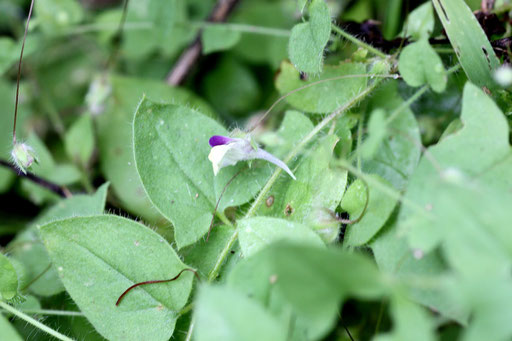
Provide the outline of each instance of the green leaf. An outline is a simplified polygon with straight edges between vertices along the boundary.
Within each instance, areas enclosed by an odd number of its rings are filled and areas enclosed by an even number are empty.
[[[135,283],[149,280],[168,279],[177,275],[182,269],[186,268],[170,245],[160,236],[145,226],[127,219],[115,216],[102,215],[98,216],[70,218],[45,225],[40,228],[41,236],[48,251],[68,292],[83,313],[101,335],[108,339],[138,340],[147,338],[153,340],[168,340],[171,336],[180,310],[186,303],[192,287],[193,273],[184,273],[176,280],[169,283],[143,286],[128,293],[119,306],[115,305],[117,299],[126,289]]]
[[[78,23],[83,20],[84,14],[83,9],[79,3],[73,0],[43,0],[35,2],[34,9],[37,20],[40,24],[43,31],[47,34],[56,34],[65,32],[69,27]]]
[[[426,38],[408,45],[402,50],[399,59],[399,70],[405,82],[412,87],[417,87],[427,83],[434,91],[439,93],[445,90],[447,82],[447,75],[441,60]]]
[[[415,304],[404,297],[399,295],[393,295],[391,303],[391,312],[393,316],[393,321],[394,325],[392,333],[382,336],[380,335],[374,340],[379,341],[396,341],[407,340],[432,341],[436,339],[434,335],[434,322],[424,309]]]
[[[228,133],[220,124],[196,111],[187,107],[175,105],[161,105],[144,99],[139,106],[134,121],[134,140],[136,164],[144,187],[151,200],[163,215],[173,223],[176,241],[179,248],[189,245],[195,242],[207,232],[218,199],[226,184],[238,171],[247,166],[241,163],[233,167],[226,167],[215,177],[208,156],[211,148],[208,144],[209,138],[214,135],[228,135]],[[240,205],[253,198],[270,175],[273,168],[266,162],[254,162],[251,168],[240,173],[226,190],[218,207],[218,212],[223,212],[226,207]]]
[[[367,173],[380,175],[384,179],[388,181],[398,190],[404,190],[411,175],[417,167],[421,154],[421,145],[420,130],[414,114],[408,107],[404,107],[404,102],[398,93],[398,81],[390,81],[383,85],[373,93],[370,103],[370,108],[374,110],[385,110],[388,115],[398,113],[393,120],[387,123],[387,138],[383,139],[381,144],[378,150],[370,160],[363,160],[362,166],[363,170]]]
[[[492,77],[492,73],[500,64],[489,41],[477,20],[472,12],[463,0],[433,0],[433,4],[461,65],[469,79],[478,86],[484,86],[490,89],[495,88],[495,83]]]
[[[289,42],[289,53],[290,59],[297,69],[303,72],[312,73],[316,73],[322,71],[323,59],[323,51],[330,37],[331,25],[331,20],[328,6],[324,0],[312,0],[308,6],[309,18],[309,22],[297,24],[293,27]]]
[[[468,311],[449,291],[449,280],[448,269],[442,257],[441,253],[435,250],[427,254],[411,249],[408,244],[406,237],[400,234],[397,228],[396,219],[391,219],[370,244],[376,262],[380,270],[393,276],[405,283],[410,283],[407,288],[409,292],[409,298],[427,307],[436,311],[441,315],[457,321],[463,325],[467,324]],[[427,286],[422,283],[429,283]]]
[[[327,80],[321,83],[313,85],[298,91],[286,97],[287,102],[299,110],[314,113],[329,113],[342,106],[366,88],[367,78],[363,75],[367,72],[364,64],[356,63],[342,63],[336,66],[326,65],[323,71],[319,76],[309,75],[307,80],[301,80],[300,74],[294,66],[287,62],[282,62],[280,72],[276,80],[276,87],[281,94],[286,94],[292,91],[312,83],[322,80]],[[350,75],[360,75],[363,77],[354,77],[350,78]],[[329,80],[325,79],[338,77],[341,79]],[[348,76],[348,78],[341,78],[344,76]]]
[[[132,126],[126,122],[132,122],[138,103],[144,94],[155,101],[182,104],[188,103],[193,106],[199,108],[202,112],[211,116],[212,112],[205,103],[189,92],[179,88],[171,87],[162,82],[147,79],[116,76],[110,76],[112,94],[107,102],[105,112],[97,117],[99,156],[102,173],[112,185],[114,193],[120,201],[123,208],[153,223],[161,222],[163,219],[149,201],[137,173],[133,152],[133,133]]]
[[[23,340],[16,330],[2,314],[0,314],[0,334],[5,340],[14,341],[21,341]]]
[[[208,241],[201,239],[194,244],[180,249],[180,255],[186,263],[195,268],[202,278],[207,278],[209,274],[214,267],[219,256],[228,241],[234,232],[233,227],[223,225],[218,226],[214,226],[210,234]]]
[[[370,260],[360,255],[343,252],[339,250],[299,245],[294,245],[287,243],[276,243],[267,249],[274,261],[274,273],[277,277],[274,290],[278,290],[298,311],[311,316],[324,310],[324,307],[341,301],[349,297],[354,297],[370,299],[378,297],[386,293],[388,289],[374,266]]]
[[[265,306],[266,310],[273,315],[280,324],[289,328],[290,320],[294,320],[293,328],[289,329],[289,336],[288,340],[315,340],[323,338],[333,326],[339,309],[339,305],[337,301],[332,301],[325,305],[314,314],[304,314],[293,307],[283,296],[279,291],[275,290],[276,281],[280,279],[275,274],[274,262],[271,251],[263,250],[251,257],[244,258],[238,263],[228,275],[227,284],[228,286]]]
[[[247,341],[268,340],[282,341],[287,340],[287,329],[277,323],[277,322],[264,308],[261,304],[248,298],[242,294],[230,289],[226,287],[202,286],[196,299],[195,303],[196,307],[195,314],[196,324],[195,339],[199,341],[216,340],[234,341],[243,340]]]
[[[0,270],[1,268],[0,277],[0,297],[3,300],[9,300],[13,298],[17,295],[18,291],[18,279],[16,271],[14,267],[6,256],[0,253]]]
[[[94,132],[93,123],[90,115],[86,113],[76,120],[66,133],[64,140],[67,154],[70,158],[83,167],[87,166],[94,150]]]
[[[331,168],[330,164],[333,159],[333,150],[339,139],[334,135],[328,135],[319,141],[317,145],[309,151],[301,160],[295,169],[296,180],[288,179],[282,179],[273,186],[266,200],[266,204],[259,209],[259,214],[297,222],[314,228],[326,242],[331,242],[337,237],[339,224],[337,222],[331,223],[330,213],[334,212],[340,201],[346,186],[347,178],[347,171],[339,168]]]
[[[400,230],[407,233],[411,247],[420,249],[427,253],[439,244],[442,233],[440,225],[432,223],[432,217],[436,217],[439,206],[435,201],[438,196],[438,192],[444,185],[445,174],[460,174],[470,179],[477,177],[487,177],[486,171],[490,170],[506,172],[509,163],[502,163],[510,153],[508,125],[504,116],[494,102],[481,90],[474,85],[468,82],[464,89],[461,119],[464,127],[456,133],[446,137],[436,145],[428,149],[429,158],[423,157],[417,169],[411,178],[404,200],[408,200],[425,209],[424,211],[413,210],[409,207],[403,207],[400,213],[399,224]],[[489,184],[502,184],[506,177],[502,175],[493,179],[484,180]]]
[[[239,241],[244,256],[249,257],[266,246],[274,242],[281,240],[291,240],[297,242],[319,246],[324,245],[320,237],[307,226],[296,222],[286,221],[287,220],[268,217],[254,217],[238,221],[239,237]]]
[[[426,2],[415,9],[408,15],[406,23],[403,32],[415,40],[420,40],[423,38],[429,38],[433,31],[435,22],[433,8],[431,2]]]
[[[48,268],[51,262],[47,252],[40,239],[39,234],[36,228],[53,221],[72,217],[102,214],[105,207],[108,184],[103,184],[94,195],[75,195],[67,199],[61,200],[39,215],[32,223],[29,228],[17,235],[15,239],[9,245],[12,250],[12,257],[24,265],[26,272],[27,283],[33,280],[38,276],[41,276],[29,286],[29,290],[34,293],[40,296],[52,296],[65,290],[54,266]]]
[[[386,114],[384,110],[380,109],[376,109],[371,113],[370,118],[368,122],[368,135],[364,143],[361,147],[361,154],[365,159],[369,159],[375,156],[376,153],[383,141],[388,135],[385,119]]]
[[[367,184],[369,188],[369,196],[368,205],[361,220],[348,226],[345,237],[345,244],[351,246],[358,246],[363,245],[370,241],[384,225],[395,208],[397,202],[396,198],[392,198],[381,190],[381,186],[391,186],[388,182],[377,175],[373,175],[367,174]],[[349,213],[351,219],[356,219],[363,214],[364,205],[359,205],[362,201],[362,195],[366,196],[366,189],[363,193],[359,180],[357,180],[348,189],[341,203],[341,207]],[[358,203],[356,206],[354,202]]]
[[[287,110],[279,128],[276,132],[266,132],[260,139],[271,152],[278,157],[281,158],[285,157],[288,152],[310,132],[314,129],[314,126],[309,118],[300,112],[292,110]]]
[[[229,49],[234,46],[240,41],[241,35],[240,31],[236,31],[229,27],[224,25],[214,25],[212,26],[208,26],[204,28],[201,37],[202,45],[204,54],[221,51]]]

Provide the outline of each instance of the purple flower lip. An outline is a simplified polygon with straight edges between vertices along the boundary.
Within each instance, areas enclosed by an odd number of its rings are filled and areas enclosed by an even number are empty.
[[[211,147],[214,147],[218,145],[224,145],[229,143],[234,140],[233,139],[225,136],[215,135],[214,135],[209,139],[209,143]]]

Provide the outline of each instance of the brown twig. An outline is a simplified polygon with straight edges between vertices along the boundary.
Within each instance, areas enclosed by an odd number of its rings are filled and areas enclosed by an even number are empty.
[[[64,187],[58,185],[42,178],[30,172],[24,173],[19,170],[16,166],[9,162],[4,160],[0,160],[0,166],[8,168],[15,172],[18,176],[23,177],[35,183],[40,186],[45,188],[51,191],[64,198],[71,197],[72,195],[68,189]]]
[[[182,83],[200,56],[202,48],[201,37],[202,31],[200,30],[193,42],[181,55],[171,71],[169,73],[166,80],[169,85],[176,86]],[[239,1],[240,0],[218,0],[208,19],[211,22],[224,22],[228,16]]]

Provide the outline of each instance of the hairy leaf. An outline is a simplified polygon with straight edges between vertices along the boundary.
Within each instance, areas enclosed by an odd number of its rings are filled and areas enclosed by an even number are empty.
[[[182,269],[186,268],[170,245],[160,236],[145,226],[130,220],[115,216],[102,215],[98,216],[70,218],[53,222],[40,228],[41,236],[53,262],[67,291],[98,332],[108,339],[138,340],[145,338],[156,340],[168,340],[172,334],[179,311],[185,305],[192,286],[193,274],[185,272],[177,280],[167,283],[143,286],[133,290],[116,306],[117,299],[126,289],[135,283],[149,280],[168,279],[177,275]]]

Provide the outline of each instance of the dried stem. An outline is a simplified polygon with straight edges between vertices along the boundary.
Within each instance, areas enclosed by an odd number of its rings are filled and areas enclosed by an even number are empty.
[[[14,113],[13,132],[13,145],[16,144],[16,128],[18,112],[19,94],[19,89],[21,74],[21,68],[26,38],[28,32],[29,24],[32,13],[34,2],[36,0],[32,0],[31,2],[27,20],[21,48],[20,57],[18,65],[17,80],[16,92],[15,105]]]

